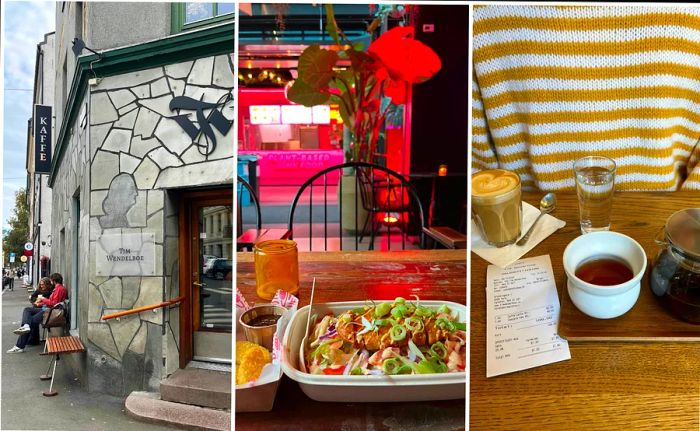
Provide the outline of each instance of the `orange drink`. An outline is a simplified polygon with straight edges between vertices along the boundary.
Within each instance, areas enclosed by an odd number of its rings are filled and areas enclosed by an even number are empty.
[[[256,279],[256,292],[259,297],[270,301],[274,296],[278,289],[284,290],[292,294],[296,294],[299,288],[298,254],[297,245],[293,240],[268,240],[256,244],[254,248],[254,252]]]

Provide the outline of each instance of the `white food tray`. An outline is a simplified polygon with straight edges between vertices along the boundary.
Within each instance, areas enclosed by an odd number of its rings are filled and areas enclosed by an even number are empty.
[[[295,313],[284,334],[282,354],[282,370],[289,377],[298,382],[303,392],[311,398],[318,401],[339,402],[395,402],[464,399],[466,394],[466,372],[407,375],[354,375],[314,375],[302,372],[298,369],[299,357],[299,350],[305,331],[309,306],[305,306]],[[336,316],[345,311],[365,305],[364,301],[314,304],[314,314],[323,315],[328,311],[333,312]],[[466,306],[449,301],[421,300],[420,304],[436,311],[442,305],[447,305],[460,322],[465,322],[467,317]]]

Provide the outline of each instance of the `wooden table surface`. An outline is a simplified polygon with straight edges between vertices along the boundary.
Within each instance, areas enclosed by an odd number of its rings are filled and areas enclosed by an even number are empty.
[[[466,250],[413,250],[385,252],[378,251],[344,252],[299,252],[300,279],[299,306],[308,305],[312,278],[317,277],[314,303],[373,299],[392,299],[398,296],[408,298],[414,293],[422,299],[437,299],[466,304]],[[465,424],[465,400],[395,403],[323,403],[309,399],[294,381],[283,375],[272,412],[261,413],[235,413],[235,426],[237,430],[252,430],[263,429],[267,431],[308,430],[378,430],[437,429],[447,431],[463,429]],[[253,253],[237,253],[237,286],[251,305],[255,301],[266,302],[256,297],[253,258]]]
[[[486,261],[471,253],[471,329],[470,430],[566,430],[575,429],[598,430],[679,430],[698,431],[700,427],[700,343],[646,342],[569,342],[571,360],[514,373],[486,379],[485,305]],[[621,192],[614,195],[611,229],[625,234],[637,240],[645,250],[649,259],[653,259],[658,250],[653,238],[671,214],[680,209],[700,206],[700,192],[650,193]],[[562,257],[565,246],[580,234],[576,193],[557,193],[558,203],[554,215],[568,224],[540,244],[523,257],[550,255],[559,294],[565,285]],[[523,199],[537,207],[541,195],[537,194],[525,193]]]

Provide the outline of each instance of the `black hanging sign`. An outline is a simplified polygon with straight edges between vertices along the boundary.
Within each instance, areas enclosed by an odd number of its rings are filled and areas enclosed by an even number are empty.
[[[35,105],[33,124],[34,130],[35,158],[35,173],[50,173],[51,167],[51,145],[52,107],[43,105]]]

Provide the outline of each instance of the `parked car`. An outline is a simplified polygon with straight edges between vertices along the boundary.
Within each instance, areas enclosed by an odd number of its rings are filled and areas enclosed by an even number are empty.
[[[209,255],[203,255],[203,268],[202,272],[205,274],[209,266],[208,265],[213,259],[217,259],[218,257],[219,256]]]
[[[221,258],[217,258],[210,261],[211,265],[206,269],[204,273],[206,277],[222,280],[229,274],[232,272],[232,260]]]

